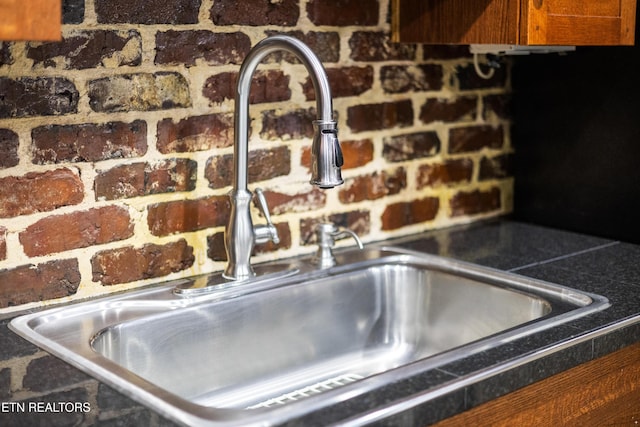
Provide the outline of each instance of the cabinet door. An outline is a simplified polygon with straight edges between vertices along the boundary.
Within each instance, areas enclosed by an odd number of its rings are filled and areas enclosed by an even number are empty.
[[[0,0],[0,40],[59,40],[61,37],[61,0]]]
[[[468,44],[475,43],[498,44],[518,44],[518,28],[520,15],[519,10],[519,1],[507,0],[392,0],[392,37],[394,41],[399,42],[438,44]]]
[[[632,45],[634,41],[636,0],[529,0],[523,6],[523,20],[524,26],[521,38],[521,44],[538,45]]]
[[[436,44],[508,44],[531,45],[630,45],[634,44],[636,0],[392,0],[392,41],[401,42]]]

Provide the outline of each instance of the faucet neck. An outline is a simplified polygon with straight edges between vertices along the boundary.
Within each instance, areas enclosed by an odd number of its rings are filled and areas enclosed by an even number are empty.
[[[315,134],[312,145],[312,174],[311,183],[322,188],[330,188],[343,183],[339,168],[343,165],[343,159],[337,135],[336,123],[332,119],[333,112],[330,89],[326,73],[320,61],[310,48],[298,40],[287,36],[272,36],[258,43],[249,53],[242,64],[238,78],[235,102],[234,182],[234,186],[230,196],[231,209],[229,222],[225,232],[225,245],[228,261],[224,274],[226,278],[240,280],[255,276],[250,261],[254,244],[269,241],[278,242],[277,229],[270,223],[266,202],[262,203],[268,225],[253,226],[250,211],[251,192],[247,189],[248,179],[248,142],[249,116],[249,94],[253,75],[260,62],[270,53],[281,50],[294,54],[305,66],[310,76],[316,93],[317,105],[317,119],[314,123]]]
[[[286,51],[296,56],[306,68],[311,78],[316,96],[317,110],[317,120],[323,122],[333,122],[333,111],[330,88],[326,73],[320,61],[310,48],[297,39],[287,36],[278,35],[264,39],[252,48],[245,59],[241,67],[238,78],[235,98],[234,161],[234,192],[247,190],[248,173],[248,146],[249,112],[249,98],[252,78],[258,66],[265,57],[271,53],[278,51]]]

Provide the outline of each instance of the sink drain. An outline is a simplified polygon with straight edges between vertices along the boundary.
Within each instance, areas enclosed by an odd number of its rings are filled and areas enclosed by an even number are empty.
[[[356,381],[364,378],[363,376],[356,374],[342,374],[344,375],[337,376],[281,395],[277,397],[269,399],[248,407],[248,409],[266,408],[285,404],[325,392]]]

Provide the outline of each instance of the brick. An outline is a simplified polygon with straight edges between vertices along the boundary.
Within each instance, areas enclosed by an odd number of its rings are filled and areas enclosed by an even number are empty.
[[[459,192],[450,200],[451,216],[453,217],[486,213],[499,210],[501,206],[501,196],[499,188],[494,187],[487,191],[478,190],[467,192]]]
[[[343,227],[354,231],[360,238],[370,233],[370,212],[365,210],[359,210],[332,214],[327,217],[317,218],[306,218],[300,220],[300,245],[312,245],[317,243],[315,228],[317,223],[326,222],[330,222],[339,227]]]
[[[84,21],[85,9],[85,0],[62,0],[62,24],[80,24]]]
[[[35,265],[24,265],[10,269],[0,270],[0,308],[47,300],[69,296],[75,294],[80,282],[80,274],[77,259],[63,259]]]
[[[176,0],[171,2],[167,2],[163,0],[150,0],[143,2],[131,2],[128,0],[95,0],[95,11],[98,23],[111,24],[126,23],[133,24],[194,24],[198,23],[198,17],[201,0]]]
[[[484,148],[493,149],[499,149],[503,147],[504,141],[503,127],[495,127],[488,125],[482,126],[476,126],[456,128],[450,130],[449,135],[449,153],[454,154],[478,151]]]
[[[2,260],[6,259],[7,255],[6,239],[7,235],[7,229],[4,227],[0,227],[0,260]]]
[[[214,261],[221,262],[227,261],[227,257],[225,247],[224,236],[224,232],[219,232],[214,234],[207,237],[207,257]]]
[[[94,189],[97,200],[112,200],[143,196],[154,194],[188,191],[194,190],[196,184],[197,162],[189,159],[168,159],[150,163],[136,163],[117,166],[105,171],[99,171],[94,181]]]
[[[88,87],[89,105],[95,112],[150,111],[186,107],[192,106],[187,80],[180,74],[176,72],[158,72],[154,73],[140,73],[120,75],[88,81]]]
[[[25,375],[22,381],[23,388],[30,391],[45,392],[59,388],[72,386],[90,379],[90,377],[55,356],[47,355],[45,356],[31,360],[27,366]]]
[[[280,176],[287,176],[291,171],[291,154],[288,146],[281,146],[266,150],[255,150],[249,153],[249,182],[256,182],[274,178]]]
[[[498,118],[505,119],[509,119],[511,115],[510,113],[511,103],[511,97],[507,95],[502,94],[498,95],[488,95],[483,98],[484,109],[483,110],[483,117],[485,120],[490,117],[491,113],[495,114]]]
[[[248,153],[248,182],[253,183],[270,179],[280,176],[284,176],[289,175],[291,168],[291,154],[288,147],[282,146],[267,150],[253,150]],[[210,188],[222,188],[231,185],[233,180],[233,155],[229,155],[217,156],[210,158],[205,167],[205,177],[209,182]]]
[[[479,76],[475,70],[473,64],[465,65],[457,66],[455,75],[458,81],[460,90],[466,90],[490,88],[506,87],[507,81],[507,72],[505,67],[496,68],[493,75],[490,79],[485,79]]]
[[[153,204],[147,207],[147,220],[150,232],[154,235],[159,236],[165,236],[177,233],[193,232],[207,228],[225,225],[227,222],[230,210],[230,204],[227,196],[214,196],[193,200],[182,200]]]
[[[285,140],[307,138],[312,138],[314,135],[313,122],[317,117],[314,110],[305,110],[301,109],[283,113],[279,110],[270,110],[262,113],[262,127],[260,135],[263,139],[270,140]]]
[[[317,210],[325,206],[326,202],[326,192],[314,188],[309,191],[304,190],[298,193],[293,194],[289,194],[273,191],[265,190],[264,194],[268,202],[271,214],[276,215],[295,212],[305,212]]]
[[[378,0],[334,0],[330,5],[320,0],[310,0],[307,4],[306,12],[309,18],[315,25],[326,26],[372,26],[378,24],[379,14],[379,4]]]
[[[117,122],[111,122],[103,124],[48,125],[32,129],[32,160],[34,164],[62,163],[71,162],[92,162],[111,159],[140,157],[147,152],[147,126],[145,121],[137,120],[131,123]]]
[[[18,149],[19,147],[19,138],[16,133],[9,129],[4,129],[0,128],[0,168],[9,168],[18,165],[19,161]]]
[[[194,66],[197,60],[202,60],[209,65],[241,64],[251,47],[251,40],[246,34],[238,32],[230,33],[217,33],[205,30],[196,30],[180,31],[171,30],[156,33],[156,49],[155,64],[164,64]]]
[[[34,69],[39,66],[66,69],[75,69],[79,70],[100,67],[137,66],[141,64],[142,54],[141,50],[142,44],[140,33],[134,30],[125,31],[107,30],[93,30],[89,31],[79,31],[70,36],[64,37],[61,41],[36,44],[28,44],[26,48],[26,54],[28,58],[33,60]]]
[[[427,197],[427,198],[406,202],[393,203],[387,206],[381,217],[382,223],[382,230],[392,230],[415,224],[433,220],[439,212],[439,199],[435,197]]]
[[[340,190],[338,196],[340,201],[345,204],[359,202],[366,200],[374,200],[396,194],[406,188],[407,184],[407,178],[405,168],[398,168],[392,172],[382,171],[381,173],[375,172],[372,174],[348,179]]]
[[[133,235],[133,224],[126,209],[115,206],[107,206],[69,214],[46,217],[32,224],[19,234],[19,239],[27,256],[32,257],[39,256],[123,240]]]
[[[436,155],[440,152],[441,142],[435,130],[415,133],[388,137],[383,138],[383,157],[390,162],[398,162],[421,158],[431,157]]]
[[[105,171],[100,170],[94,180],[94,189],[96,200],[114,200],[140,196],[146,195],[147,190],[145,176],[145,171],[148,166],[148,163],[136,163],[117,166]]]
[[[347,67],[326,69],[331,89],[331,93],[333,98],[356,96],[363,94],[372,88],[374,76],[373,68],[369,66],[364,67]],[[303,91],[307,100],[315,100],[316,98],[311,78],[308,76],[303,86]]]
[[[390,43],[389,34],[384,32],[355,31],[349,40],[349,46],[351,51],[350,58],[355,61],[377,61],[400,60],[415,60],[416,54],[416,45],[412,44],[408,44]]]
[[[343,169],[350,169],[363,166],[373,161],[374,153],[374,147],[372,139],[362,139],[364,140],[346,141],[341,142],[341,147],[343,152],[344,162]]]
[[[401,100],[401,101],[376,104],[366,104],[349,107],[347,111],[347,124],[353,132],[358,132],[389,129],[396,127],[407,127],[413,125],[413,108],[410,100]]]
[[[77,112],[79,93],[75,86],[70,80],[60,77],[24,77],[18,78],[0,77],[0,93],[4,96],[0,97],[0,118],[14,118],[63,115]]]
[[[233,115],[228,113],[215,114],[189,117],[176,122],[169,118],[164,119],[158,122],[157,133],[157,147],[160,152],[164,154],[203,151],[218,148],[228,147],[233,145]]]
[[[7,65],[10,65],[14,63],[14,59],[10,49],[12,45],[12,43],[8,42],[0,42],[0,67]]]
[[[84,196],[83,184],[79,176],[68,169],[63,168],[40,173],[32,172],[20,177],[11,177],[0,178],[0,218],[12,217],[40,212],[51,211],[59,207],[79,204]]]
[[[374,153],[373,155],[374,148],[372,139],[362,139],[364,140],[344,141],[340,141],[341,148],[343,153],[344,161],[343,170],[350,169],[363,166],[369,163],[373,160]],[[308,146],[303,149],[301,157],[301,164],[311,171],[311,147]]]
[[[289,86],[290,77],[279,70],[258,70],[253,77],[250,87],[249,100],[250,104],[285,101],[291,99],[291,92]],[[235,72],[224,72],[209,77],[206,81],[203,90],[203,95],[213,103],[220,103],[226,100],[235,100],[236,86],[238,74]]]
[[[477,115],[477,98],[472,96],[470,97],[460,97],[452,99],[443,98],[433,99],[428,99],[422,106],[420,112],[420,119],[423,123],[427,124],[440,121],[446,123],[466,121],[474,121]]]
[[[207,162],[205,166],[205,177],[209,182],[209,187],[216,189],[227,187],[232,185],[233,181],[234,167],[234,159],[232,154],[211,157]],[[250,173],[254,168],[248,168]],[[251,156],[251,152],[249,152],[249,156]]]
[[[221,103],[227,100],[235,100],[236,86],[238,74],[237,72],[222,72],[208,77],[203,88],[203,96],[210,100],[211,103]],[[251,96],[257,96],[253,94],[253,80],[252,82],[252,86],[250,90],[250,104],[251,102]],[[256,75],[261,72],[257,70]]]
[[[513,175],[513,160],[511,155],[507,154],[503,154],[493,157],[484,157],[481,159],[478,179],[481,181],[495,179],[503,179]]]
[[[105,286],[131,282],[139,280],[162,277],[172,273],[190,268],[194,262],[193,247],[189,246],[184,238],[180,240],[162,245],[154,244],[147,244],[141,247],[135,247],[131,246],[102,251],[95,254],[91,261],[94,282],[100,282]]]
[[[450,160],[443,163],[429,164],[420,166],[417,178],[417,183],[418,189],[429,187],[434,187],[471,182],[473,174],[473,161],[469,159],[456,159]]]
[[[323,64],[340,62],[340,35],[338,32],[326,31],[311,31],[307,32],[299,31],[290,31],[286,32],[280,31],[264,31],[268,35],[282,34],[290,36],[300,40],[306,44],[318,57]],[[292,63],[299,63],[295,56],[286,52],[279,51],[272,53],[265,58],[264,63],[277,63],[283,60]]]
[[[442,89],[443,85],[443,70],[441,65],[431,64],[423,64],[421,65],[412,65],[406,66],[402,65],[382,66],[380,73],[380,78],[383,90],[387,93],[405,93],[419,91],[437,91]]]
[[[215,0],[211,9],[210,16],[214,24],[219,25],[240,25],[257,26],[274,25],[286,27],[290,27],[296,25],[300,14],[299,0],[280,0],[276,2],[268,0],[246,0],[240,2],[236,0]]]

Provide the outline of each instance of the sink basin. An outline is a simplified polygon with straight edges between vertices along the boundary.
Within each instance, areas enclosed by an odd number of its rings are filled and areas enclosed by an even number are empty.
[[[375,247],[361,251],[349,250],[338,255],[339,266],[316,271],[305,258],[269,268],[275,271],[243,283],[225,282],[218,274],[169,282],[152,288],[26,315],[10,323],[16,332],[72,364],[169,417],[187,425],[273,425],[448,362],[607,307],[607,299],[548,283],[439,257],[409,252],[396,248]]]

